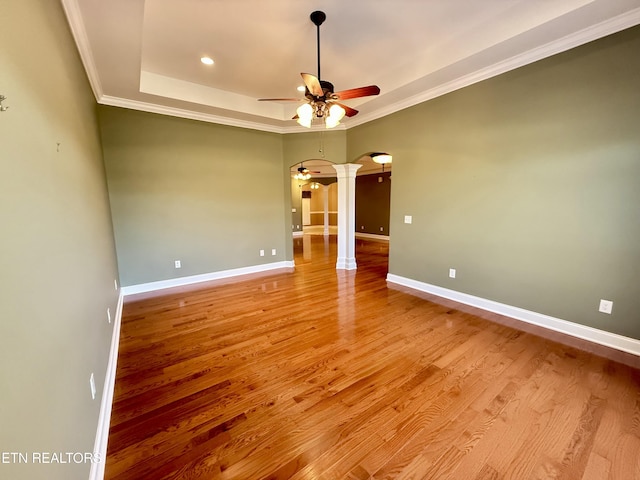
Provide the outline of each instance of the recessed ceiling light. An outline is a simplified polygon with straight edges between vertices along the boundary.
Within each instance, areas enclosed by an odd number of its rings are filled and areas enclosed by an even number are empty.
[[[203,64],[209,65],[213,65],[214,63],[214,62],[210,57],[204,56],[205,57],[201,57],[201,59],[200,59]]]
[[[297,91],[301,92],[305,92],[305,86],[302,85],[297,87]]]

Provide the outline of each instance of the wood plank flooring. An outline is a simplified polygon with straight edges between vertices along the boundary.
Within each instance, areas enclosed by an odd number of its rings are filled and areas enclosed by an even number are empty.
[[[307,236],[295,240],[296,268],[128,298],[125,303],[106,469],[106,479],[457,479],[461,480],[510,479],[625,480],[640,479],[640,370],[571,345],[515,328],[507,320],[448,302],[438,301],[386,286],[387,244],[357,240],[358,271],[335,271],[335,237]]]

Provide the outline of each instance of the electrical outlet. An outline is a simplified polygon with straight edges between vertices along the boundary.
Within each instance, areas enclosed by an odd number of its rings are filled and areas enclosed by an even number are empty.
[[[92,399],[96,400],[95,399],[97,390],[96,389],[95,381],[93,372],[92,374],[91,372],[90,381],[90,387]]]
[[[380,229],[381,233],[382,232],[384,231],[384,227],[381,226]]]
[[[272,256],[275,256],[276,254],[276,250],[274,247],[271,251]]]
[[[361,226],[361,230],[364,230],[366,228],[363,226]]]
[[[179,260],[175,260],[175,268],[177,269],[181,268],[181,261]]]
[[[107,315],[109,325],[111,323],[111,319],[110,308],[107,308]]]
[[[404,223],[407,224],[411,224],[412,222],[412,216],[408,215],[405,215],[404,218]]]
[[[599,312],[603,313],[610,314],[612,313],[613,301],[612,301],[601,299],[600,301],[599,308]]]
[[[456,269],[450,268],[449,271],[449,277],[452,278],[456,278]]]
[[[262,257],[264,257],[265,253],[264,249],[260,249],[262,250],[259,250],[259,255]]]

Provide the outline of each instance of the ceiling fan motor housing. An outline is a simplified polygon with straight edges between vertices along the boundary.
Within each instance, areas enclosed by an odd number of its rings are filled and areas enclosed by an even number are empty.
[[[332,96],[334,92],[334,87],[332,83],[325,81],[320,80],[319,82],[323,92],[323,96],[316,96],[311,93],[307,87],[305,96],[311,100],[315,101],[319,101],[334,100]]]
[[[317,26],[319,27],[326,19],[326,15],[324,12],[320,11],[315,11],[311,13],[310,18],[313,23]]]

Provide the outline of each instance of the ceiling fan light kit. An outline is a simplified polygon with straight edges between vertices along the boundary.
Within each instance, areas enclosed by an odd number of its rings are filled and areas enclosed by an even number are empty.
[[[335,92],[333,84],[327,81],[320,80],[320,25],[326,20],[326,14],[321,11],[315,11],[309,16],[317,29],[317,60],[318,76],[306,73],[301,73],[305,88],[305,102],[296,111],[297,115],[293,117],[299,124],[310,129],[314,118],[324,119],[326,128],[335,128],[345,116],[350,117],[356,115],[359,111],[338,102],[343,100],[380,94],[379,86],[373,85]],[[259,99],[259,101],[299,101],[298,99],[278,98],[276,99]]]
[[[297,168],[298,172],[294,177],[298,180],[308,180],[311,178],[311,174],[307,168],[302,164],[301,165],[298,169]]]

